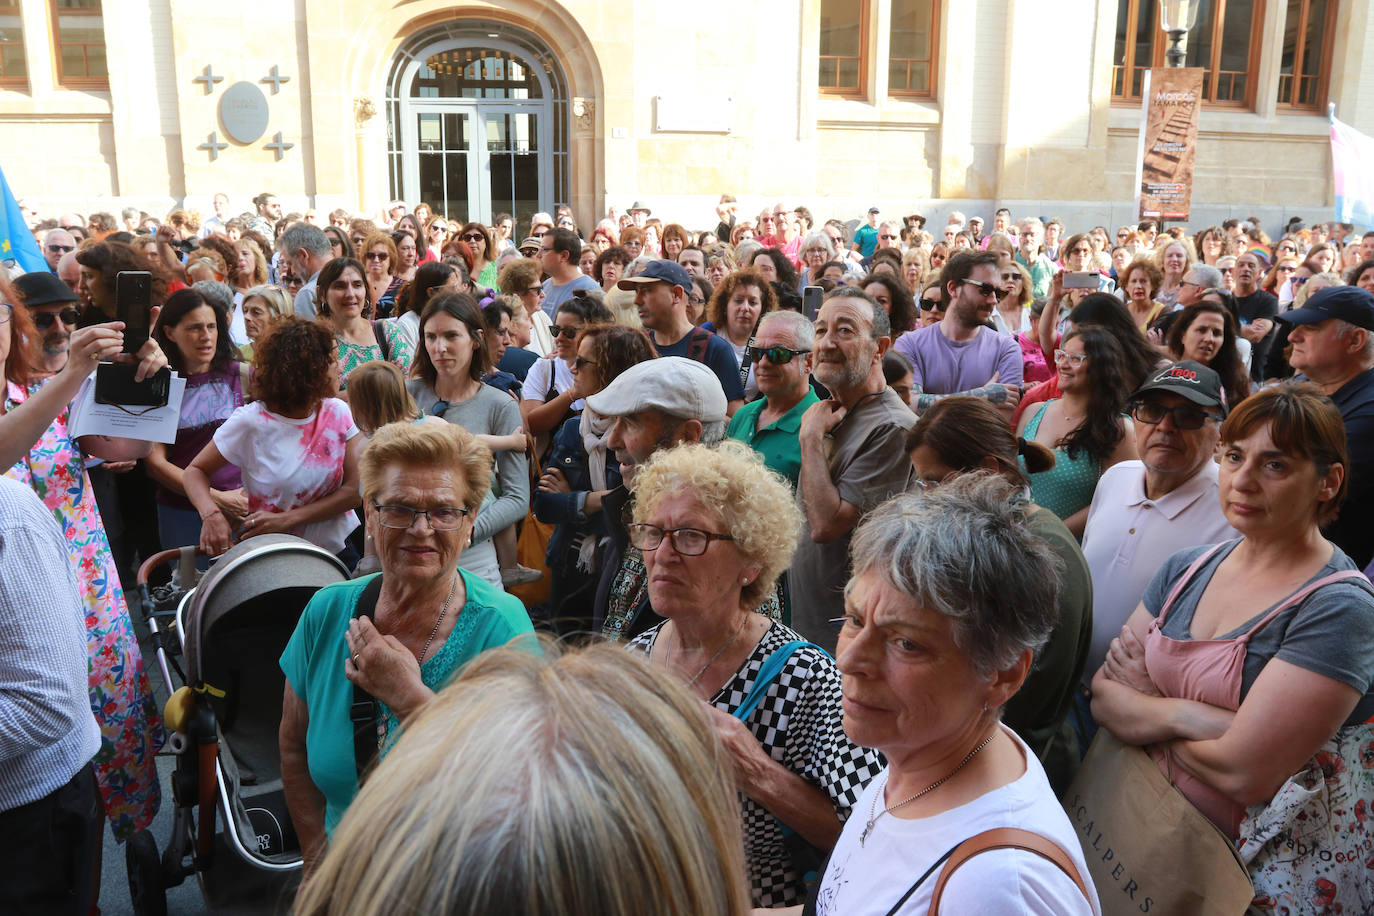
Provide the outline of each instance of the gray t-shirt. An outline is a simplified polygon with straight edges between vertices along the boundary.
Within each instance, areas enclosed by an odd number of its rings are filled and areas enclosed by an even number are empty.
[[[1344,725],[1360,724],[1374,715],[1374,602],[1369,586],[1344,581],[1322,587],[1297,606],[1284,611],[1250,637],[1243,669],[1241,695],[1242,701],[1268,661],[1276,657],[1294,665],[1349,685],[1364,695]],[[1200,569],[1176,600],[1161,629],[1164,636],[1177,640],[1192,640],[1190,627],[1198,602],[1221,562],[1241,541],[1230,541]],[[1210,545],[1184,549],[1168,559],[1146,589],[1143,599],[1146,609],[1156,618],[1176,581],[1201,554],[1210,549]],[[1329,561],[1309,582],[1337,572],[1356,569],[1354,563],[1337,547]],[[1228,640],[1242,635],[1273,608],[1259,609],[1246,623],[1216,639]]]
[[[562,304],[572,298],[573,292],[579,289],[600,290],[599,285],[591,278],[585,275],[580,275],[576,278],[563,285],[555,285],[551,277],[543,282],[544,299],[541,306],[550,319],[556,318],[557,309]]]
[[[917,418],[890,387],[880,393],[861,402],[835,427],[827,441],[829,472],[841,498],[867,513],[891,497],[907,489],[914,472],[904,446],[905,436]],[[843,614],[843,589],[850,576],[849,548],[852,531],[828,543],[814,542],[804,512],[804,494],[799,486],[797,498],[803,509],[803,525],[789,574],[791,626],[814,643],[834,654],[838,635],[827,622]]]
[[[495,452],[495,477],[492,488],[478,513],[472,538],[474,545],[486,540],[510,525],[524,518],[528,511],[531,499],[527,459],[523,451],[507,450]],[[508,395],[488,385],[482,385],[476,395],[466,401],[450,403],[440,416],[448,422],[453,423],[476,435],[508,435],[522,426],[517,403]],[[439,399],[430,386],[420,378],[407,381],[407,388],[424,414],[431,415]]]

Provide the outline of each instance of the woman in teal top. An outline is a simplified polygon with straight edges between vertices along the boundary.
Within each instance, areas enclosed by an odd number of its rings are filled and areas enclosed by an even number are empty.
[[[1022,416],[1017,431],[1019,437],[1048,446],[1055,452],[1056,466],[1045,472],[1029,474],[1033,502],[1057,514],[1073,534],[1081,540],[1096,483],[1103,471],[1115,463],[1137,458],[1135,439],[1123,412],[1131,389],[1123,373],[1124,351],[1111,332],[1097,325],[1085,324],[1065,336],[1054,355],[1061,397],[1048,401]]]
[[[455,425],[395,423],[379,429],[362,457],[361,476],[368,531],[376,546],[383,574],[372,619],[357,617],[358,601],[374,576],[320,589],[307,606],[280,661],[286,680],[280,736],[283,785],[308,872],[359,787],[350,710],[356,684],[379,701],[377,753],[384,754],[406,722],[471,659],[487,649],[525,638],[534,647],[532,626],[521,602],[457,566],[458,558],[472,534],[474,517],[490,485],[492,461],[488,448]]]

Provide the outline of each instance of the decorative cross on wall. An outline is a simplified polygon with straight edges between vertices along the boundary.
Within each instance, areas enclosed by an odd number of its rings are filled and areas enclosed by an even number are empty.
[[[285,151],[293,148],[295,144],[283,141],[283,134],[279,130],[275,135],[272,143],[266,144],[264,148],[274,150],[277,162],[282,159]]]
[[[216,161],[219,155],[219,151],[228,147],[227,143],[219,140],[217,136],[217,132],[211,132],[207,138],[207,142],[198,146],[198,149],[209,150],[210,161]]]
[[[290,81],[291,77],[279,75],[279,66],[274,65],[271,70],[268,76],[260,80],[260,82],[272,84],[272,95],[278,94],[281,84]]]
[[[214,75],[210,65],[206,65],[203,70],[201,75],[193,78],[192,82],[200,82],[204,84],[205,92],[206,95],[211,94],[214,84],[223,81],[225,77]]]

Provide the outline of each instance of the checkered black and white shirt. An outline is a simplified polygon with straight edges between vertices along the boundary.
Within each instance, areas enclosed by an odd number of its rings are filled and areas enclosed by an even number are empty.
[[[832,801],[838,820],[843,822],[866,785],[884,768],[878,752],[856,746],[843,732],[840,676],[833,660],[818,648],[810,644],[794,652],[745,724],[772,758],[818,788]],[[779,822],[766,808],[741,793],[739,797],[752,902],[757,908],[796,905],[805,899],[805,885],[791,864]],[[710,702],[715,707],[732,714],[749,693],[765,660],[784,643],[803,638],[780,622],[773,622],[738,672]],[[636,651],[650,653],[661,626],[647,631],[628,645]]]

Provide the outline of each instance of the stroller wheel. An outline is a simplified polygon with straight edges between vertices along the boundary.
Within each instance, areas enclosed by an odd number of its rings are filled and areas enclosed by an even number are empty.
[[[134,834],[126,844],[126,867],[133,910],[136,916],[166,916],[166,887],[156,841],[149,831],[144,830]]]

